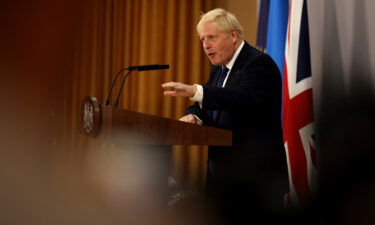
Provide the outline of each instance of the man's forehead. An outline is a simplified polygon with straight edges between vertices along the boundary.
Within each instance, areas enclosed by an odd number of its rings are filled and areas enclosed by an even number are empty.
[[[211,21],[207,22],[204,22],[206,23],[202,24],[199,34],[200,37],[205,36],[213,35],[217,35],[221,33],[225,33],[225,32],[219,29],[216,23],[217,22]]]

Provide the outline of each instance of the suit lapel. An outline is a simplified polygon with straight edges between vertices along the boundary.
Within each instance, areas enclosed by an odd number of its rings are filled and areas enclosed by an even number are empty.
[[[224,87],[230,87],[237,83],[237,81],[239,78],[240,74],[240,70],[236,69],[237,70],[233,70],[234,68],[234,66],[230,72],[229,76]]]
[[[212,86],[216,86],[216,85],[218,81],[221,69],[221,66],[214,66],[213,70],[212,71],[213,75],[211,81],[208,83]]]
[[[230,72],[229,76],[225,85],[225,87],[228,87],[235,86],[240,77],[241,68],[243,68],[243,65],[246,61],[246,55],[248,54],[249,50],[249,46],[247,42],[245,40],[245,43],[232,68]]]

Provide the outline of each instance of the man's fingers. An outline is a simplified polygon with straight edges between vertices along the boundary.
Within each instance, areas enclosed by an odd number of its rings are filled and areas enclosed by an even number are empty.
[[[176,90],[172,91],[165,91],[163,92],[164,96],[180,97],[188,97],[188,94],[186,92],[178,91],[180,90]]]
[[[165,83],[161,85],[163,89],[164,88],[165,89],[169,88],[173,88],[173,90],[171,91],[165,91],[163,92],[164,96],[176,96],[176,83],[174,82],[169,82]]]
[[[185,90],[184,86],[187,86],[181,83],[173,82],[169,82],[167,83],[162,84],[162,86],[164,89],[169,88],[173,88],[175,90],[180,91]]]
[[[165,91],[163,92],[164,96],[177,96],[177,95],[176,91]]]
[[[196,120],[194,116],[190,114],[188,115],[187,115],[179,119],[181,121],[191,123],[196,123]]]
[[[178,83],[174,82],[168,82],[161,85],[163,88],[175,88],[176,87]]]
[[[195,86],[187,85],[182,83],[176,82],[169,82],[161,85],[164,89],[171,89],[167,91],[164,91],[163,95],[164,94],[165,96],[184,97],[189,97],[193,96],[196,90],[194,91]]]

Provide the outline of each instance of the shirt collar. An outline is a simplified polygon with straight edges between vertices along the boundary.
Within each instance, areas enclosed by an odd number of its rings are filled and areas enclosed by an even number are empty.
[[[244,42],[243,39],[240,45],[234,54],[232,58],[225,66],[230,70],[231,70],[233,66],[235,61],[238,56],[244,45]]]

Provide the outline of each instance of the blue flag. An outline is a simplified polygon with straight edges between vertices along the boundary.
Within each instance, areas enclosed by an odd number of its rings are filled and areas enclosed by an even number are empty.
[[[269,9],[268,26],[266,46],[267,52],[274,60],[279,68],[280,71],[283,75],[284,68],[284,64],[285,48],[288,18],[289,4],[289,0],[269,0]]]

